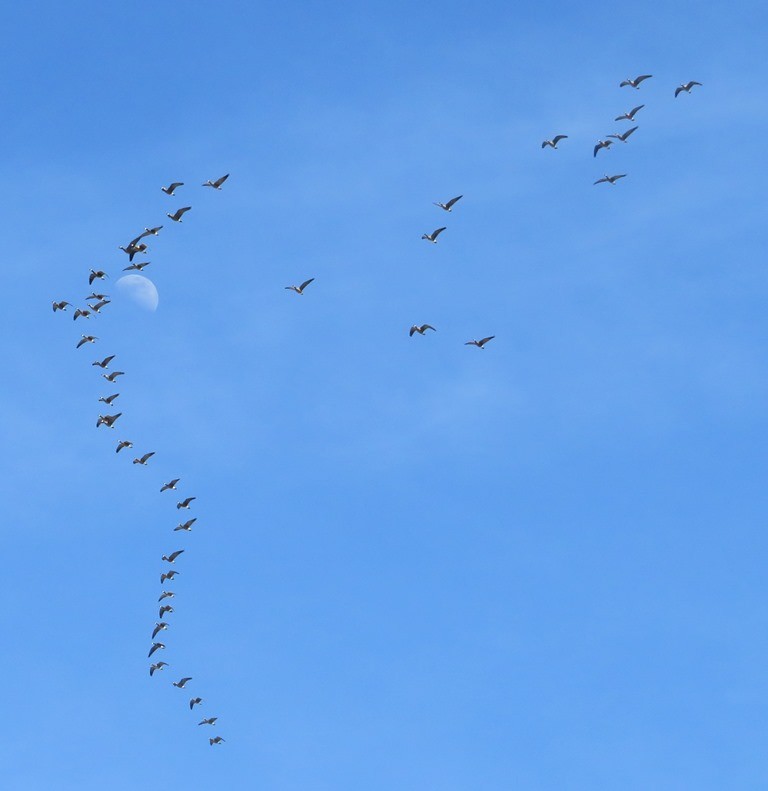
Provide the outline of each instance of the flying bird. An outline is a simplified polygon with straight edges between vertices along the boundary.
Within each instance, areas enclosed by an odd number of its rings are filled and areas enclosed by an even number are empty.
[[[171,591],[163,591],[161,595],[158,600],[158,603],[166,598],[173,598],[175,597],[175,593]],[[162,614],[158,617],[162,618]]]
[[[114,415],[109,415],[103,416],[99,414],[96,426],[98,429],[101,425],[105,425],[110,428],[114,428],[114,424],[117,420],[123,413],[118,413]]]
[[[109,406],[121,394],[116,393],[106,397],[101,397],[97,400]]]
[[[139,464],[146,467],[148,461],[156,452],[149,452],[138,458],[133,459],[133,464]]]
[[[138,254],[144,253],[148,251],[148,246],[144,243],[139,242],[143,235],[142,234],[130,242],[127,247],[120,246],[119,249],[129,255],[129,262],[132,262],[134,257]]]
[[[106,369],[111,361],[115,358],[115,355],[111,355],[106,357],[102,360],[93,362],[91,366],[97,366],[103,369]]]
[[[148,266],[149,266],[151,262],[147,261],[148,262],[132,263],[127,267],[123,268],[123,271],[138,271],[140,272]]]
[[[112,383],[114,383],[118,377],[126,374],[121,371],[114,371],[109,374],[102,374],[103,378]]]
[[[630,135],[640,127],[635,126],[620,134],[615,134],[607,135],[607,137],[617,139],[624,143],[626,143]]]
[[[158,236],[160,231],[165,226],[155,226],[157,227],[149,228],[145,227],[143,232],[139,238],[145,237],[151,235]]]
[[[192,677],[185,677],[176,682],[172,682],[174,686],[178,688],[183,689],[188,682],[192,680]]]
[[[176,531],[183,530],[188,532],[192,530],[192,526],[197,520],[197,518],[193,518],[182,524],[181,523],[173,529]]]
[[[166,572],[162,573],[160,579],[161,585],[167,580],[172,580],[175,576],[179,574],[179,572],[175,570],[173,570]]]
[[[558,134],[550,140],[544,140],[541,145],[542,150],[543,149],[548,146],[553,149],[557,149],[557,146],[560,141],[569,137],[566,135]]]
[[[169,556],[163,555],[161,560],[166,561],[171,564],[175,562],[175,561],[179,555],[186,551],[182,549],[172,552]]]
[[[680,85],[675,91],[675,99],[682,92],[690,93],[691,89],[695,86],[701,86],[702,84],[696,81],[691,81]]]
[[[212,747],[215,744],[219,744],[225,741],[222,737],[218,736],[217,736],[213,738],[209,738],[209,742]]]
[[[152,634],[152,639],[154,639],[160,631],[164,631],[168,628],[168,624],[162,621],[158,621],[160,622],[156,622],[155,627]]]
[[[315,278],[310,278],[302,283],[301,285],[297,286],[293,285],[285,287],[286,290],[291,290],[301,295],[306,287],[313,282]]]
[[[222,184],[229,178],[229,173],[219,178],[214,181],[209,180],[202,184],[202,186],[207,187],[211,187],[215,189],[220,190]]]
[[[156,651],[161,649],[165,649],[165,645],[159,642],[153,642],[152,646],[148,655],[148,657],[151,657]]]
[[[452,208],[464,195],[459,195],[449,200],[445,203],[437,202],[433,202],[433,204],[448,212],[450,212]]]
[[[92,285],[94,280],[98,279],[103,280],[107,277],[106,273],[102,270],[96,270],[90,269],[89,280],[89,285]]]
[[[619,116],[614,119],[615,121],[626,120],[630,121],[634,121],[634,117],[637,112],[645,106],[643,103],[630,111]]]
[[[204,700],[200,697],[191,698],[189,704],[190,710],[193,710],[194,706],[197,705],[201,704]]]
[[[91,300],[93,299],[98,301],[101,300],[108,298],[109,295],[92,292],[91,294],[84,298],[87,300]]]
[[[154,672],[161,670],[168,665],[168,663],[161,661],[150,665],[150,676],[153,676]]]
[[[606,175],[602,178],[594,182],[594,186],[601,183],[609,183],[613,185],[620,179],[626,177],[627,174],[619,174],[611,176]]]
[[[621,82],[619,86],[620,87],[630,86],[636,89],[639,89],[640,84],[645,80],[650,78],[654,75],[641,75],[633,79],[627,79]]]
[[[413,337],[414,333],[419,333],[420,335],[424,335],[427,329],[431,330],[436,331],[432,325],[426,324],[421,325],[412,325],[409,332],[409,337]]]
[[[613,144],[613,140],[598,140],[598,141],[594,148],[593,153],[593,157],[597,157],[596,156],[599,150],[603,149],[607,149]]]
[[[478,340],[470,340],[463,345],[472,345],[477,347],[483,349],[485,344],[486,344],[496,336],[489,336]]]
[[[77,308],[74,313],[73,317],[73,321],[80,317],[90,318],[91,312],[89,309],[83,309]]]
[[[98,340],[97,336],[86,335],[82,335],[80,340],[75,348],[79,348],[87,343],[93,343]]]
[[[159,608],[159,613],[158,617],[163,620],[164,615],[168,613],[174,613],[174,608],[170,605],[164,605]]]
[[[189,207],[184,207],[179,209],[173,214],[167,213],[166,215],[172,220],[178,222],[182,222],[182,218],[183,214],[192,208],[188,206]]]
[[[71,303],[64,301],[57,302],[53,300],[52,305],[53,310],[54,314],[57,310],[65,311],[67,306],[71,305]]]
[[[133,448],[133,443],[130,441],[119,441],[115,452],[118,453],[124,448]]]
[[[209,718],[204,718],[200,723],[199,721],[198,726],[203,725],[214,725],[218,718],[219,717],[211,717]]]
[[[197,498],[195,497],[189,497],[184,500],[176,504],[177,509],[189,509],[191,502]]]
[[[161,493],[167,490],[176,490],[176,485],[179,483],[180,479],[176,478],[167,483],[163,485],[160,491]]]
[[[112,304],[110,300],[101,300],[96,303],[90,305],[90,309],[95,313],[99,314],[102,308],[108,304]]]
[[[437,238],[447,227],[442,227],[435,230],[430,234],[423,234],[421,238],[429,241],[433,243],[437,243]]]
[[[170,196],[174,196],[174,193],[177,188],[185,184],[182,182],[175,182],[166,187],[161,187],[161,190],[166,194]]]

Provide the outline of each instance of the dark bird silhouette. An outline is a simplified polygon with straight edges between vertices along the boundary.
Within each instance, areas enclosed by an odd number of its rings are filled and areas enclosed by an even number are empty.
[[[139,254],[142,254],[148,251],[148,245],[139,241],[143,237],[143,233],[130,242],[127,247],[120,246],[119,249],[129,255],[129,262],[132,262],[134,257]]]
[[[170,571],[162,573],[160,579],[162,585],[167,580],[172,580],[175,576],[179,574],[179,572],[175,570],[170,570]]]
[[[176,504],[177,509],[189,509],[190,503],[196,499],[196,497],[187,497],[186,499]]]
[[[302,283],[300,286],[293,285],[285,287],[286,290],[291,290],[298,294],[303,294],[304,289],[311,283],[313,282],[315,278],[310,278]]]
[[[188,211],[192,208],[188,206],[189,207],[184,207],[179,209],[173,214],[167,213],[166,215],[172,220],[178,222],[182,222],[182,216]]]
[[[174,196],[175,190],[179,187],[184,185],[184,182],[175,182],[166,187],[161,187],[161,190],[166,194],[170,196]]]
[[[596,156],[599,150],[603,149],[607,149],[613,144],[613,140],[599,140],[595,146],[593,152],[593,157],[597,157]]]
[[[140,272],[148,266],[149,266],[151,262],[147,261],[148,262],[132,263],[127,267],[123,268],[123,271],[136,271]]]
[[[191,698],[189,704],[190,710],[194,710],[193,709],[195,705],[200,705],[203,701],[204,700],[200,697]]]
[[[472,345],[477,347],[483,349],[486,344],[496,336],[488,336],[479,340],[470,340],[463,345]]]
[[[80,317],[90,318],[91,310],[85,309],[76,308],[76,309],[73,315],[73,321]]]
[[[432,203],[445,211],[450,212],[452,208],[464,195],[459,195],[449,200],[445,203],[437,202]]]
[[[172,552],[169,556],[163,555],[161,559],[169,563],[174,563],[177,557],[186,551],[182,549]]]
[[[412,337],[415,333],[419,333],[420,335],[424,335],[427,330],[431,330],[436,331],[432,325],[426,324],[421,325],[412,325],[409,332],[409,336]]]
[[[619,116],[614,119],[616,121],[626,120],[630,121],[634,121],[634,117],[637,112],[645,106],[643,103],[630,111]]]
[[[102,374],[102,377],[111,383],[114,383],[119,376],[125,375],[125,372],[119,371],[114,371],[109,374]]]
[[[93,284],[94,280],[98,279],[103,280],[108,276],[103,270],[95,270],[91,269],[89,276],[89,285]]]
[[[96,427],[100,427],[101,425],[105,425],[109,428],[114,428],[114,424],[117,420],[123,413],[118,413],[114,415],[98,416]]]
[[[76,348],[80,348],[82,346],[87,343],[94,343],[99,339],[95,336],[89,335],[82,335],[80,340],[77,344]]]
[[[152,646],[148,655],[148,657],[151,657],[156,651],[161,649],[165,649],[165,645],[159,642],[153,642]]]
[[[161,595],[158,600],[158,603],[162,601],[166,598],[173,598],[175,597],[175,593],[171,591],[163,591]],[[162,614],[158,617],[162,618]]]
[[[107,405],[111,405],[116,398],[121,394],[116,393],[106,397],[101,397],[97,400]]]
[[[617,139],[626,144],[628,138],[632,134],[640,127],[635,126],[620,134],[615,134],[607,135],[607,137]]]
[[[654,75],[641,75],[633,79],[626,79],[620,83],[619,87],[623,87],[627,86],[639,89],[640,84],[644,81],[652,77]]]
[[[139,458],[136,458],[133,460],[133,464],[139,464],[146,467],[148,461],[151,457],[155,455],[155,452],[148,452],[143,455]]]
[[[115,452],[118,453],[125,448],[133,448],[133,443],[130,441],[119,441]]]
[[[197,518],[193,518],[182,524],[180,523],[176,528],[175,526],[174,531],[179,531],[181,530],[189,532],[192,528],[192,526],[197,520]]]
[[[202,186],[209,187],[219,190],[221,189],[221,185],[229,178],[229,173],[219,178],[214,181],[209,180],[202,184]]]
[[[162,605],[159,609],[159,613],[158,617],[162,620],[165,614],[169,614],[174,612],[174,608],[170,605]]]
[[[154,672],[162,670],[164,667],[168,666],[168,663],[161,661],[150,665],[150,676],[153,676]]]
[[[192,677],[185,677],[176,682],[172,682],[174,686],[178,688],[183,689],[188,682],[192,680]]]
[[[446,229],[446,227],[442,227],[435,230],[430,234],[423,234],[421,238],[429,241],[436,244],[438,236]]]
[[[162,621],[158,621],[160,622],[156,622],[155,627],[152,634],[152,639],[154,639],[160,631],[164,631],[168,628],[168,624]]]
[[[198,726],[203,725],[214,725],[218,718],[219,717],[212,717],[208,718],[205,718],[198,723]]]
[[[97,366],[103,369],[106,369],[111,361],[115,358],[115,355],[110,355],[99,361],[94,361],[91,366]]]
[[[605,175],[603,178],[599,179],[592,184],[596,185],[602,183],[608,183],[613,185],[620,179],[626,177],[627,174],[619,174],[611,176]]]
[[[550,140],[544,140],[541,145],[542,150],[543,149],[548,146],[553,149],[557,149],[557,146],[560,141],[569,137],[566,135],[558,134]]]
[[[58,301],[53,301],[52,306],[53,312],[56,312],[58,310],[62,311],[66,311],[67,306],[71,305],[71,303],[64,301],[56,302]]]
[[[179,482],[181,478],[177,478],[170,481],[170,482],[166,483],[162,486],[160,491],[161,493],[167,490],[176,490],[176,486]]]
[[[209,738],[209,742],[211,746],[222,743],[225,741],[222,737],[218,736],[217,736],[213,738]]]
[[[691,81],[680,85],[675,91],[675,99],[682,92],[690,93],[691,89],[695,86],[701,86],[702,84],[696,81]]]

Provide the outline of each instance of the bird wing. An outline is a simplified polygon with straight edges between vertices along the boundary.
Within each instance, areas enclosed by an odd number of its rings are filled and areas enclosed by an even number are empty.
[[[496,337],[494,336],[489,336],[482,339],[478,342],[480,346],[482,346],[494,338]]]
[[[624,141],[626,141],[629,136],[640,127],[636,126],[631,128],[625,132],[619,137]]]
[[[414,333],[418,331],[418,329],[416,325],[413,325],[410,329],[409,333],[409,337],[412,337]]]
[[[152,638],[156,637],[156,635],[163,629],[158,625],[156,625],[155,629],[154,629],[152,634]]]
[[[424,324],[421,328],[422,332],[426,330],[426,329],[430,329],[434,331],[436,331],[436,330],[433,326],[428,324]]]
[[[597,145],[595,145],[593,153],[593,157],[596,157],[597,152],[603,147],[599,142]]]
[[[310,278],[302,283],[299,288],[302,292],[304,290],[306,286],[313,282],[315,278]]]
[[[181,554],[186,550],[181,549],[183,550],[179,550],[172,552],[168,559],[172,562]]]
[[[679,94],[685,90],[686,89],[682,86],[679,86],[675,91],[675,95],[674,93],[675,98],[677,98]]]
[[[115,355],[111,355],[103,359],[101,364],[105,366],[109,364],[115,357]]]
[[[437,229],[432,233],[432,238],[435,239],[445,230],[446,230],[446,227],[442,227]]]
[[[567,139],[567,137],[569,136],[560,134],[555,136],[552,141],[555,145],[561,140],[563,139]]]
[[[229,175],[230,174],[226,174],[218,179],[214,182],[213,183],[213,187],[218,188],[228,179]]]
[[[653,75],[648,74],[646,75],[641,75],[637,77],[634,81],[636,85],[638,85],[643,81],[652,77]]]
[[[615,180],[626,177],[627,174],[621,174],[611,177]]]
[[[631,85],[630,81],[626,80],[623,80],[619,85],[619,87],[622,87]]]
[[[608,179],[607,177],[603,177],[594,182],[593,184],[596,185],[600,183],[603,183],[608,181]]]
[[[144,463],[156,453],[154,452],[148,452],[142,456],[142,463]]]
[[[627,115],[632,119],[633,119],[635,114],[646,105],[642,104],[632,109]]]
[[[463,195],[459,195],[449,200],[446,204],[446,208],[450,209],[453,205],[463,197]],[[555,138],[555,143],[557,140],[557,138]]]

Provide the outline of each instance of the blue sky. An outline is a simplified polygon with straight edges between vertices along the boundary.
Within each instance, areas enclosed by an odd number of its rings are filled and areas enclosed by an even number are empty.
[[[2,355],[3,632],[2,785],[10,789],[256,788],[289,790],[766,788],[768,721],[765,492],[768,388],[765,253],[765,4],[677,2],[595,9],[563,1],[517,9],[501,3],[354,3],[123,5],[34,3],[5,11],[2,62],[5,298]],[[119,249],[146,225],[165,224],[147,259],[161,299],[157,313],[142,311],[113,288],[127,257]],[[183,547],[162,673],[150,680],[147,669],[164,553]],[[89,269],[102,267],[115,302],[89,323],[50,311],[53,298],[83,303]],[[622,128],[613,117],[644,102],[631,142],[591,157],[596,139]],[[157,490],[178,475],[180,497],[194,495],[194,531],[180,538],[175,496]],[[99,395],[119,392],[120,429],[95,429]],[[109,354],[127,375],[109,391],[90,363]],[[113,449],[123,435],[156,455],[144,469]],[[205,701],[197,716],[170,682],[183,675]],[[211,750],[197,720],[216,714],[225,744]],[[644,71],[655,75],[637,92],[617,84]],[[198,186],[226,172],[233,174],[220,193]],[[163,215],[185,204],[194,208],[177,227]],[[674,87],[691,78],[704,86],[675,100]],[[497,336],[482,353],[462,343],[491,333]],[[557,152],[539,149],[556,132],[570,135]],[[424,321],[438,332],[409,339],[409,326]],[[617,171],[629,175],[613,188],[592,181]],[[435,246],[419,238],[443,223],[449,227]],[[431,203],[465,195],[449,216]],[[172,179],[186,182],[173,199],[159,192]],[[314,276],[302,298],[283,288]],[[74,349],[86,330],[100,337],[97,345]]]

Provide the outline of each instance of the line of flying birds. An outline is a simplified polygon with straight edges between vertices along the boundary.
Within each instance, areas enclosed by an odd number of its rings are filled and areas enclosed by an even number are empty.
[[[152,643],[148,655],[148,659],[166,647],[164,643],[155,640],[159,634],[169,629],[169,623],[165,618],[175,610],[168,600],[175,597],[175,592],[163,588],[158,601],[158,617],[151,634]],[[149,265],[149,261],[133,263],[134,257],[144,255],[149,247],[142,240],[150,236],[157,236],[164,226],[160,225],[146,229],[126,245],[118,248],[128,255],[130,264],[123,271],[141,271]],[[73,320],[98,315],[111,301],[107,294],[93,292],[85,298],[85,305],[74,309]],[[161,561],[168,564],[168,569],[160,574],[160,585],[173,580],[179,573],[174,567],[177,560],[187,550],[180,548],[162,556]],[[125,372],[118,370],[109,370],[116,354],[111,354],[91,364],[102,371],[101,377],[113,385]],[[114,430],[123,412],[112,414],[99,414],[96,423],[97,429],[103,426]],[[147,466],[156,451],[148,451],[136,456],[133,460],[134,465]],[[149,667],[150,678],[170,665],[156,657]],[[97,280],[102,281],[108,277],[106,271],[90,269],[88,280],[91,287]],[[191,210],[191,206],[186,206],[166,215],[174,222],[181,222],[185,213]],[[197,518],[190,518],[173,528],[174,532],[190,532]],[[160,492],[176,491],[181,478],[174,478],[160,486]],[[220,190],[229,173],[217,179],[206,181],[202,186]],[[187,496],[176,503],[177,510],[188,510],[197,497]],[[87,344],[92,344],[99,340],[95,335],[82,335],[76,345],[78,349]],[[117,392],[110,395],[99,397],[98,402],[111,407],[121,394]],[[173,197],[177,189],[184,186],[184,182],[174,182],[161,190],[167,195]],[[123,449],[133,449],[133,441],[120,439],[114,453],[119,454]],[[53,312],[64,311],[72,304],[64,300],[52,302]],[[184,676],[171,684],[178,689],[185,689],[192,677]],[[193,710],[204,702],[202,697],[195,695],[188,700],[189,709]],[[198,725],[214,726],[218,719],[217,715],[202,718]],[[208,738],[211,746],[221,744],[225,740],[219,735]]]
[[[596,158],[599,151],[610,148],[616,140],[626,144],[630,136],[640,127],[636,125],[621,133],[605,135],[605,139],[599,139],[593,149],[593,158]],[[641,84],[646,80],[651,79],[653,75],[647,74],[642,74],[633,79],[627,79],[620,82],[619,87],[629,87],[639,90]],[[613,120],[634,122],[636,114],[645,107],[644,103],[618,116]],[[541,144],[542,149],[549,147],[556,150],[562,140],[568,139],[568,135],[559,134],[550,139],[544,140]],[[627,173],[622,174],[606,175],[595,181],[594,185],[605,183],[615,185],[618,180],[626,177]],[[676,99],[681,92],[690,93],[694,86],[701,86],[702,83],[692,80],[678,86],[674,93]]]

